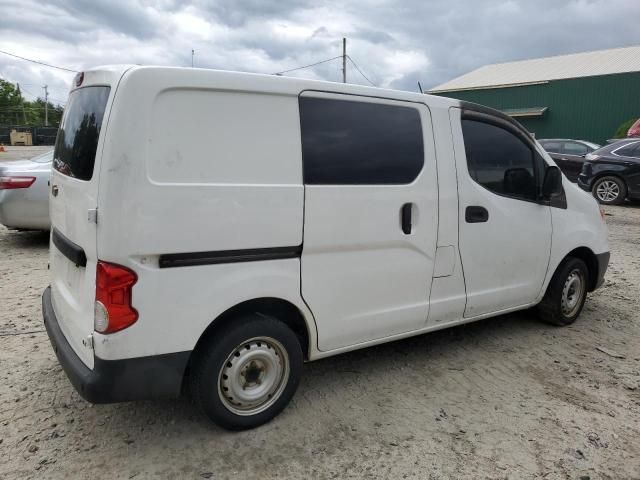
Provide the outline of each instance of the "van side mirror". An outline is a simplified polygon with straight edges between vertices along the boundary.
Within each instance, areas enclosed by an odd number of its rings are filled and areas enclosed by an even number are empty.
[[[546,169],[541,193],[543,198],[547,200],[556,195],[560,195],[562,192],[562,174],[560,170],[557,166],[550,166]]]

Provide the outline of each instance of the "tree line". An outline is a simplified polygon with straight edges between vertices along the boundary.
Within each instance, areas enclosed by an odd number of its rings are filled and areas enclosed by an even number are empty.
[[[18,86],[10,82],[0,79],[0,124],[5,126],[12,125],[39,126],[45,125],[45,101],[41,98],[31,101],[25,99],[22,94]],[[48,101],[48,125],[54,127],[58,127],[63,113],[64,107],[60,105],[55,105]]]

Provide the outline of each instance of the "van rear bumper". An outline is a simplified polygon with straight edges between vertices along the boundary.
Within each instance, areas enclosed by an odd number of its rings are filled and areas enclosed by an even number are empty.
[[[180,395],[184,375],[191,352],[183,352],[118,360],[105,360],[95,357],[93,370],[88,368],[70,346],[60,327],[51,302],[51,290],[49,286],[44,292],[42,298],[43,317],[47,333],[60,364],[78,393],[86,400],[92,403],[111,403],[136,400],[163,398],[174,398]]]

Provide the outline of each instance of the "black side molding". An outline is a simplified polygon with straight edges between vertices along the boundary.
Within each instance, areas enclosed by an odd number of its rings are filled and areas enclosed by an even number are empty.
[[[87,260],[86,255],[82,247],[81,247],[70,240],[62,234],[54,227],[52,231],[52,239],[53,243],[57,248],[63,254],[77,266],[82,267],[86,267]]]
[[[300,257],[302,250],[302,245],[296,246],[265,248],[234,250],[164,254],[160,255],[159,262],[159,268],[167,268],[189,266],[195,266],[215,264],[244,262],[269,260],[295,258]]]
[[[610,252],[604,252],[596,255],[598,270],[597,277],[594,282],[592,291],[601,287],[604,282],[604,278],[609,264],[610,256]]]

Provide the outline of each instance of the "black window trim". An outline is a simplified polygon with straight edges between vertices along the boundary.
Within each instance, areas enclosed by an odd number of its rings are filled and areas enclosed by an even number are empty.
[[[393,98],[375,95],[366,95],[354,93],[340,92],[326,90],[306,89],[299,92],[298,97],[298,108],[299,108],[301,98],[335,99],[339,100],[339,96],[370,99],[375,100],[381,100],[401,103],[414,104],[415,108],[418,112],[423,138],[423,154],[421,167],[412,181],[408,183],[351,183],[329,184],[307,184],[304,179],[304,150],[301,144],[301,153],[303,177],[303,185],[330,187],[358,187],[381,186],[405,186],[414,184],[422,174],[425,168],[427,151],[426,146],[424,125],[422,121],[422,116],[420,113],[419,106],[425,107],[430,112],[429,107],[426,103],[412,100],[400,99]],[[302,117],[298,109],[298,118],[300,123],[300,137],[302,142]],[[379,105],[386,105],[388,104],[373,102],[362,102],[365,103],[371,103]],[[319,96],[312,96],[318,94],[331,95],[331,97]],[[407,105],[406,108],[412,108]],[[433,136],[431,140],[433,143]]]

